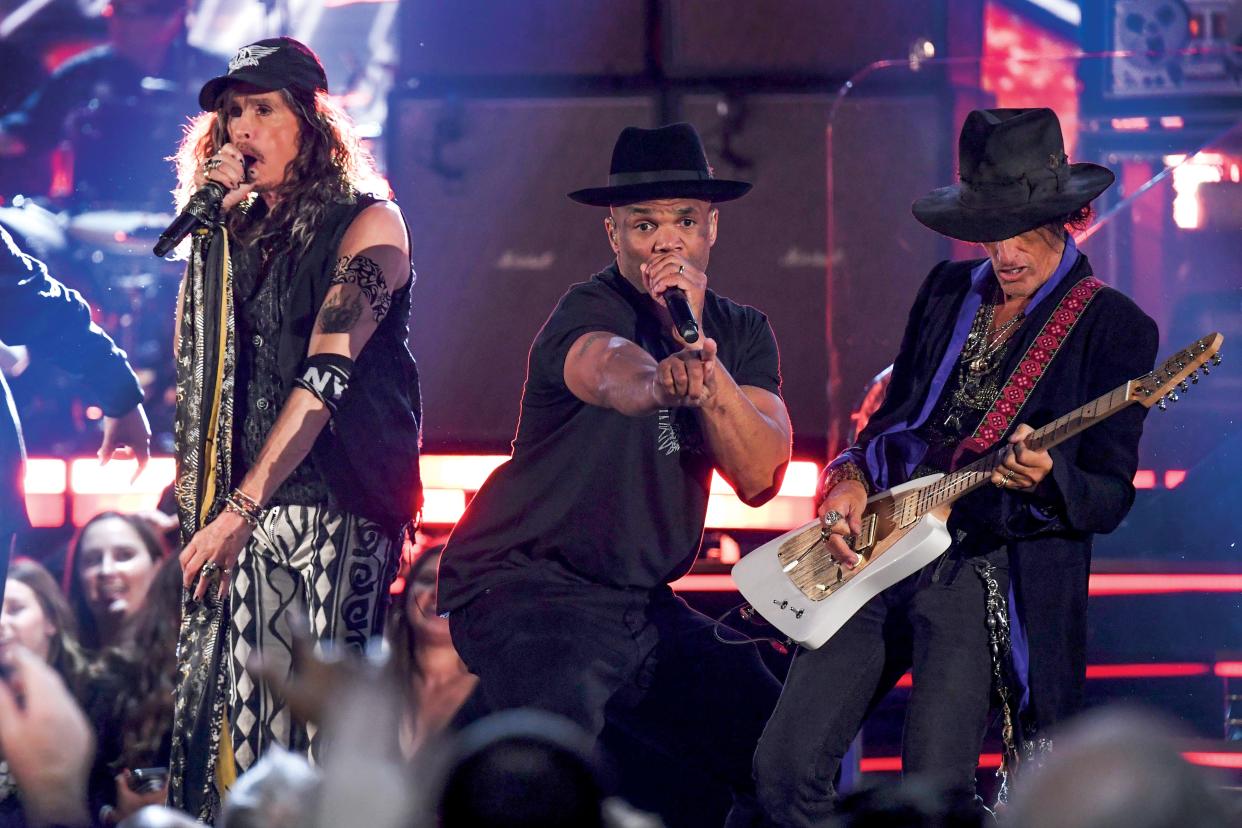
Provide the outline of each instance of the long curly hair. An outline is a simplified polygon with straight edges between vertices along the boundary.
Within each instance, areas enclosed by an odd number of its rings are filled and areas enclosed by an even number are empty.
[[[308,247],[332,203],[352,203],[359,192],[388,196],[388,187],[378,173],[372,155],[361,143],[351,119],[326,92],[286,88],[278,91],[299,120],[299,151],[287,167],[275,209],[253,222],[248,216],[258,197],[254,197],[225,214],[225,228],[244,242],[258,244],[278,241],[296,256]],[[170,158],[177,168],[178,186],[173,192],[177,210],[182,209],[195,190],[194,178],[203,163],[228,142],[229,111],[236,96],[264,91],[238,84],[225,91],[215,112],[204,112],[190,121],[176,154]]]
[[[152,581],[145,603],[127,622],[118,645],[107,648],[101,654],[94,668],[100,680],[113,689],[107,720],[119,731],[119,753],[114,770],[164,764],[172,726],[177,664],[176,660],[182,593],[182,570],[177,555],[170,555],[161,565]]]

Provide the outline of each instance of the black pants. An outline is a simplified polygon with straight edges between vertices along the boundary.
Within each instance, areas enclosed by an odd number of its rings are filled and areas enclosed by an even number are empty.
[[[833,780],[848,747],[868,715],[909,668],[915,680],[907,707],[902,744],[903,773],[934,774],[945,784],[973,792],[978,756],[986,726],[991,687],[991,660],[986,620],[986,587],[970,560],[951,549],[944,557],[873,598],[821,648],[797,652],[775,712],[761,738],[754,761],[760,801],[771,823],[782,828],[822,825],[833,812],[836,795]],[[1003,550],[988,554],[1003,597],[1008,589],[1007,557]]]
[[[480,678],[480,687],[490,708],[497,710],[529,706],[568,717],[598,738],[606,722],[656,749],[706,770],[734,790],[734,805],[727,826],[760,825],[752,775],[754,747],[780,691],[753,645],[729,646],[714,639],[711,619],[695,611],[666,587],[651,591],[615,589],[591,584],[508,583],[490,590],[449,616],[453,641],[465,662]]]

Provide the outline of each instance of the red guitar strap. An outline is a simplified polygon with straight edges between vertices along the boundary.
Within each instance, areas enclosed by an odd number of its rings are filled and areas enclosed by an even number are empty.
[[[1031,344],[992,405],[971,436],[962,442],[957,449],[955,460],[966,454],[977,455],[983,453],[1006,435],[1038,382],[1091,301],[1105,284],[1093,276],[1086,276],[1066,293]]]

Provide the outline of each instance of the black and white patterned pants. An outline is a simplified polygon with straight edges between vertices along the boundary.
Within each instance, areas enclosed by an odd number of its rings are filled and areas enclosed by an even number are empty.
[[[246,771],[275,743],[316,760],[319,746],[315,727],[295,721],[285,703],[246,667],[252,653],[259,652],[266,666],[287,674],[292,666],[292,630],[297,618],[318,641],[362,652],[371,638],[381,634],[388,590],[398,558],[399,544],[370,520],[321,506],[279,506],[266,509],[261,523],[239,557],[231,595],[231,671],[233,690],[230,708],[231,736],[238,773]]]

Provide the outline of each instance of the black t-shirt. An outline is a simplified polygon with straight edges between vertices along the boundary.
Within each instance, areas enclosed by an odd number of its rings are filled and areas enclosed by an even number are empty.
[[[693,410],[670,409],[636,418],[578,400],[564,383],[564,362],[569,349],[585,332],[607,331],[632,340],[659,361],[679,348],[661,329],[650,298],[631,285],[613,265],[586,281],[569,288],[532,345],[513,456],[484,483],[450,538],[438,571],[440,611],[458,609],[487,588],[510,581],[589,582],[618,587],[649,589],[682,575],[693,561],[701,540],[713,467]],[[718,358],[740,386],[753,386],[779,394],[778,348],[765,316],[754,308],[739,305],[708,290],[701,324],[705,335],[717,340]]]

